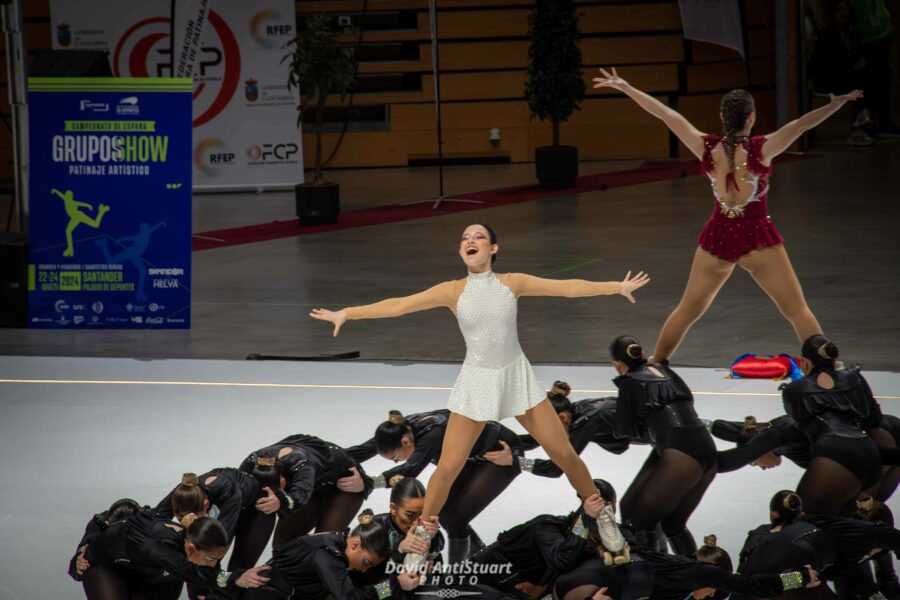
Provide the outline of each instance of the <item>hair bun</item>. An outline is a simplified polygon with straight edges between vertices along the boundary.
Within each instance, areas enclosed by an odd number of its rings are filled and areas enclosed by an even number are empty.
[[[709,548],[713,548],[717,547],[717,536],[713,534],[705,535],[703,539],[704,546]]]
[[[181,485],[191,487],[199,485],[199,480],[197,475],[193,473],[184,473],[181,481]]]
[[[365,509],[358,517],[358,521],[360,525],[364,526],[368,525],[372,523],[374,519],[374,512],[370,509]]]
[[[825,346],[825,353],[829,358],[834,359],[839,356],[839,351],[836,345],[829,341]]]
[[[388,420],[392,424],[397,425],[401,425],[405,424],[406,420],[402,413],[396,410],[390,410]]]
[[[750,430],[758,428],[758,422],[755,416],[749,415],[744,418],[744,426],[743,426],[745,430]]]
[[[567,397],[571,391],[571,386],[567,382],[561,381],[555,381],[549,393]]]
[[[392,488],[394,487],[400,482],[405,479],[405,476],[401,474],[398,474],[391,477],[388,482],[388,486]]]
[[[259,456],[256,462],[257,466],[264,467],[274,467],[276,463],[275,457],[269,456]]]
[[[195,513],[191,512],[184,515],[181,519],[181,523],[185,528],[189,528],[199,517]]]
[[[641,357],[643,352],[643,349],[640,344],[633,343],[626,346],[626,354],[633,359],[637,359]]]
[[[802,500],[798,494],[791,492],[783,497],[783,504],[785,508],[789,510],[796,511],[802,509]]]
[[[863,494],[857,499],[856,504],[858,509],[863,513],[867,513],[871,511],[875,508],[875,501],[872,496],[867,494]]]

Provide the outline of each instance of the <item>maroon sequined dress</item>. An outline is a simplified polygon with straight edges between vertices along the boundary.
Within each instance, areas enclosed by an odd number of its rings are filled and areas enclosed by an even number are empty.
[[[754,189],[744,203],[731,206],[719,198],[716,187],[716,174],[711,151],[722,141],[718,135],[704,135],[704,152],[701,161],[701,172],[709,178],[714,196],[714,206],[712,214],[701,231],[697,241],[701,248],[721,259],[735,263],[741,256],[754,250],[783,243],[783,239],[767,215],[767,195],[772,167],[762,164],[762,147],[766,136],[740,137],[735,140],[746,151],[745,176],[740,183],[741,187],[748,185]],[[728,173],[726,183],[726,190],[738,186],[733,173]]]

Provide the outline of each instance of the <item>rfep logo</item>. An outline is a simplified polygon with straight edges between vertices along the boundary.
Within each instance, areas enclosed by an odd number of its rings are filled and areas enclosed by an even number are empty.
[[[197,168],[207,176],[213,176],[217,175],[219,171],[219,167],[232,163],[236,156],[233,152],[228,152],[222,140],[215,138],[210,138],[201,141],[195,146],[193,158]]]
[[[193,95],[194,115],[193,126],[197,127],[215,118],[228,104],[236,92],[240,82],[241,58],[238,43],[232,30],[217,12],[210,10],[208,14],[208,22],[218,39],[218,43],[202,47],[197,60],[197,67],[194,72],[195,85]],[[115,77],[158,77],[171,75],[170,18],[161,16],[141,20],[126,30],[116,43],[112,59],[112,69]]]
[[[262,47],[268,49],[273,48],[281,44],[282,40],[279,38],[290,37],[293,33],[293,26],[289,23],[279,23],[281,16],[278,12],[266,9],[259,12],[253,16],[250,22],[250,31],[254,41]]]

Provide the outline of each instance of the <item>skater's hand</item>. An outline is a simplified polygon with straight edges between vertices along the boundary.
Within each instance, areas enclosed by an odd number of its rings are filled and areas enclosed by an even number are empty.
[[[247,588],[258,588],[263,586],[269,582],[269,578],[265,577],[260,574],[262,571],[270,569],[270,565],[262,565],[247,570],[234,582],[238,587]]]
[[[599,493],[595,493],[586,499],[583,503],[584,512],[590,517],[596,519],[599,515],[602,509],[605,507],[606,503],[600,495]]]
[[[325,309],[318,308],[312,310],[309,314],[312,318],[333,323],[334,325],[333,337],[337,337],[339,331],[347,319],[347,315],[346,310],[332,311]]]
[[[438,518],[437,516],[432,516],[432,517],[420,519],[419,524],[423,526],[426,530],[429,535],[433,538],[438,533],[440,528]]]
[[[86,570],[90,567],[90,563],[85,558],[85,553],[88,546],[84,544],[84,546],[80,548],[75,562],[76,572],[79,576],[83,575]]]
[[[365,488],[365,484],[363,479],[356,467],[350,467],[351,475],[338,479],[337,484],[338,489],[345,492],[356,493],[362,492]]]
[[[612,600],[612,598],[606,594],[608,587],[602,587],[594,593],[591,600]]]
[[[633,277],[631,275],[631,271],[629,271],[622,282],[620,282],[620,289],[619,294],[627,298],[631,303],[635,303],[635,299],[631,293],[650,282],[650,277],[642,271]]]
[[[618,76],[615,67],[612,68],[612,74],[611,74],[601,67],[599,70],[602,76],[593,78],[594,85],[593,86],[594,89],[602,88],[606,87],[622,91],[630,86],[625,80]]]
[[[405,537],[398,546],[399,551],[404,554],[409,553],[413,553],[423,555],[427,553],[430,547],[430,544],[416,534],[416,527],[412,526]]]
[[[513,463],[513,459],[512,452],[509,446],[506,442],[502,440],[498,443],[502,446],[502,450],[483,453],[483,458],[499,466],[511,466]]]
[[[818,577],[817,571],[812,568],[811,565],[808,564],[803,566],[807,571],[810,581],[806,586],[806,588],[813,588],[819,586],[821,582]]]
[[[281,502],[277,495],[275,495],[271,488],[266,487],[262,490],[266,492],[266,496],[257,500],[255,505],[256,509],[265,514],[271,514],[277,512],[281,507]]]
[[[410,591],[418,587],[420,583],[420,575],[415,572],[400,571],[397,575],[398,582],[402,590],[406,591]]]
[[[829,94],[830,102],[833,104],[842,104],[849,101],[854,101],[860,99],[864,97],[863,91],[857,89],[843,95],[839,95]]]
[[[768,452],[768,453],[755,460],[752,464],[759,467],[764,470],[780,466],[782,461],[781,457],[773,452]]]

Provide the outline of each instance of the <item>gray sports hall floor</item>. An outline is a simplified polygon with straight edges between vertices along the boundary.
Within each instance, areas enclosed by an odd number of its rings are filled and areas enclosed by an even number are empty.
[[[458,361],[465,353],[456,323],[448,311],[431,311],[393,320],[353,323],[334,341],[327,326],[306,317],[310,307],[358,304],[415,292],[438,282],[465,275],[455,249],[463,227],[477,220],[491,224],[500,235],[501,253],[495,269],[561,278],[620,279],[628,269],[649,271],[653,282],[638,292],[634,307],[620,297],[584,299],[527,299],[520,303],[520,336],[527,354],[535,363],[592,363],[606,361],[605,347],[613,336],[630,332],[651,348],[666,316],[677,303],[687,277],[697,235],[711,208],[710,188],[701,176],[592,192],[465,213],[204,251],[194,253],[193,329],[187,332],[0,330],[0,354],[161,358],[165,357],[242,359],[249,354],[312,355],[360,350],[364,359]],[[777,165],[771,182],[770,213],[781,232],[813,312],[847,357],[869,369],[895,369],[900,362],[900,284],[900,203],[900,140],[853,151],[838,143],[820,145],[818,158]],[[747,274],[737,269],[705,317],[694,326],[674,360],[680,364],[721,367],[743,352],[798,352],[798,344],[789,325]],[[335,172],[345,187],[344,204],[349,208],[430,197],[437,185],[433,168]],[[293,211],[291,194],[196,196],[195,231],[289,218]],[[448,168],[448,193],[498,188],[532,181],[532,164]],[[583,165],[583,173],[635,165],[631,163]]]
[[[311,363],[298,364],[239,361],[8,357],[0,361],[0,393],[3,415],[0,421],[0,600],[76,599],[84,596],[79,585],[67,578],[65,570],[89,517],[124,495],[152,505],[159,501],[187,469],[200,473],[213,467],[236,465],[250,452],[292,433],[309,432],[344,446],[364,442],[392,408],[408,413],[443,407],[459,368],[454,364]],[[716,532],[720,545],[736,557],[748,530],[767,520],[767,501],[776,490],[793,488],[803,472],[787,461],[781,467],[766,471],[751,467],[717,477],[688,524],[697,536]],[[749,413],[766,420],[783,412],[776,381],[726,379],[724,370],[686,368],[680,371],[695,393],[698,413],[707,418],[741,419]],[[524,473],[472,523],[485,540],[494,539],[498,531],[542,513],[566,513],[577,504],[565,479],[545,479]],[[535,373],[544,385],[561,378],[573,385],[573,399],[611,395],[611,367],[538,366]],[[618,457],[591,446],[582,455],[594,475],[609,479],[622,494],[650,451],[637,445]],[[885,411],[896,414],[900,397],[900,374],[869,372],[869,380]],[[376,489],[365,504],[378,512],[387,511],[388,491]],[[379,473],[390,463],[378,457],[364,464],[369,473]],[[521,432],[518,424],[511,420],[504,423]],[[896,496],[889,505],[900,512]],[[427,482],[431,466],[420,477]]]

